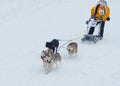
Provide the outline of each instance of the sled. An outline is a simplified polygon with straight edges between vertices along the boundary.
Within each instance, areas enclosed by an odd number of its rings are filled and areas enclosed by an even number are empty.
[[[93,35],[89,34],[85,35],[84,36],[81,40],[83,43],[88,42],[94,43],[94,44],[98,42],[98,41],[102,39],[102,37],[98,36],[99,33],[96,34],[98,35],[95,35],[91,34]],[[98,30],[99,27],[97,27],[98,23],[102,22],[100,21],[102,20],[95,20],[94,18],[90,18],[87,22],[86,25],[87,23],[87,34],[89,30],[91,27],[92,27],[96,28],[96,26]],[[95,32],[94,30],[93,34]]]

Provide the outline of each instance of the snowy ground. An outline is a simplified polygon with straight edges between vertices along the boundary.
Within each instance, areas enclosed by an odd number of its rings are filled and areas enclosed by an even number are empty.
[[[42,50],[45,49],[45,42],[50,41],[55,38],[66,40],[82,37],[81,36],[85,33],[86,29],[85,21],[89,18],[90,14],[90,8],[96,4],[97,0],[92,1],[68,0],[0,0],[0,86],[120,86],[120,57],[119,49],[120,51],[119,43],[120,45],[119,22],[119,18],[120,12],[118,11],[118,7],[120,2],[119,0],[115,1],[107,0],[109,5],[111,9],[111,21],[106,23],[105,30],[104,39],[96,44],[88,45],[90,44],[82,44],[80,39],[75,40],[79,46],[78,51],[78,56],[74,58],[70,58],[65,48],[60,48],[60,53],[62,57],[62,63],[58,67],[53,69],[49,74],[45,74],[45,73],[40,56]],[[62,45],[65,42],[63,41],[59,43]]]

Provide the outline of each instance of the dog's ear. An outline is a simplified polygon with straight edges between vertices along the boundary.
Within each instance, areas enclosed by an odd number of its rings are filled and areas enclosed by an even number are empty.
[[[41,56],[43,56],[45,52],[44,49],[41,53]]]

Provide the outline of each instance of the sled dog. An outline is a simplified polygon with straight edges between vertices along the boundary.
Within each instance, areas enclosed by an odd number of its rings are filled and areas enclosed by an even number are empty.
[[[43,50],[41,54],[41,58],[43,62],[43,65],[47,71],[48,74],[52,69],[54,64],[58,65],[56,64],[59,62],[60,64],[61,60],[61,57],[59,53],[54,54],[54,53],[51,49],[47,49],[46,51]]]
[[[71,43],[67,45],[67,50],[70,56],[77,55],[78,48],[77,50],[78,47],[78,44],[75,42],[71,42]]]

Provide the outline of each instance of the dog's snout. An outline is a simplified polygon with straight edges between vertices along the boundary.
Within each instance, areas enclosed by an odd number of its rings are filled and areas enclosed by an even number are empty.
[[[70,52],[70,49],[67,50]]]

